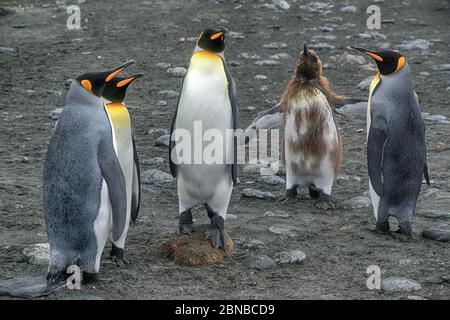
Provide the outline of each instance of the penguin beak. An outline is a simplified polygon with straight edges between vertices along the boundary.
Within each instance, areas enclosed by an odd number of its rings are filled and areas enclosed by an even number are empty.
[[[351,47],[356,50],[364,53],[372,58],[377,61],[382,62],[383,62],[383,58],[377,54],[366,49],[357,47]]]
[[[120,88],[121,87],[129,85],[130,83],[139,78],[145,75],[141,73],[138,74],[134,75],[123,80],[122,80],[116,84],[116,87]]]
[[[132,64],[136,63],[135,62],[134,60],[131,60],[115,68],[110,71],[109,70],[109,74],[106,78],[106,82],[108,82],[116,76],[126,68]]]
[[[210,39],[210,40],[214,40],[217,39],[223,35],[225,33],[222,31],[217,33],[216,33],[211,36]]]

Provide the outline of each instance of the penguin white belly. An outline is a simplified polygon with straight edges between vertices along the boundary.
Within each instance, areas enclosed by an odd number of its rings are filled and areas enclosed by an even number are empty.
[[[107,241],[111,226],[112,216],[112,209],[109,194],[108,188],[105,180],[102,180],[102,185],[100,197],[100,205],[99,209],[98,214],[94,222],[94,231],[96,238],[97,248],[95,264],[95,270],[98,272],[100,265],[101,256],[104,248]]]
[[[114,146],[125,180],[126,192],[126,200],[127,204],[125,228],[120,238],[114,243],[118,248],[123,248],[129,225],[131,213],[132,186],[134,174],[134,154],[131,129],[131,122],[128,110],[123,104],[117,103],[112,103],[105,106],[111,126]]]
[[[216,65],[210,63],[208,72],[201,68],[197,68],[192,62],[185,79],[178,107],[175,129],[184,129],[190,132],[191,138],[191,164],[178,164],[178,186],[180,197],[180,201],[189,202],[189,206],[204,203],[213,197],[218,192],[227,192],[232,186],[230,168],[233,152],[233,140],[229,130],[232,129],[232,111],[228,93],[228,85],[221,61]],[[214,138],[208,139],[208,134],[220,133],[223,138],[221,143],[217,144],[216,152],[223,151],[219,157],[213,157],[218,161],[214,164],[208,163],[205,156],[209,155],[208,146],[216,142]]]
[[[333,161],[331,155],[331,151],[338,140],[338,133],[331,111],[327,105],[326,98],[320,93],[316,100],[323,106],[320,108],[325,108],[320,112],[325,112],[326,116],[325,124],[324,124],[321,138],[325,145],[325,152],[320,159],[313,157],[299,147],[293,147],[293,144],[297,144],[305,139],[308,130],[310,130],[307,116],[306,115],[312,102],[305,99],[300,99],[294,103],[294,105],[290,112],[286,114],[285,131],[285,153],[287,180],[287,188],[297,185],[302,186],[313,184],[317,187],[322,189],[328,194],[330,193],[335,176],[335,170]],[[297,125],[296,112],[301,112],[303,116]]]

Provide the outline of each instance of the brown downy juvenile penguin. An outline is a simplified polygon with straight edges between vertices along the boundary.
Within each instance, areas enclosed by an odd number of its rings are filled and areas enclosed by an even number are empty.
[[[309,50],[305,44],[296,66],[296,70],[294,75],[287,85],[280,103],[280,107],[284,112],[284,159],[286,170],[286,196],[280,200],[291,203],[297,199],[297,187],[308,186],[310,196],[317,200],[315,204],[317,208],[326,210],[335,208],[331,197],[332,185],[340,169],[342,154],[342,147],[337,122],[334,116],[332,107],[341,97],[334,94],[329,83],[326,78],[322,76],[322,64],[318,56],[313,50]]]

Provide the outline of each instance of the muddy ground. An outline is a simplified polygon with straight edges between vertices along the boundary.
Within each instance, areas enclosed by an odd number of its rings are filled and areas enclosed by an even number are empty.
[[[333,7],[314,9],[314,2],[288,0],[289,10],[278,10],[263,4],[271,4],[270,0],[260,1],[80,1],[82,30],[67,30],[64,1],[6,1],[1,3],[15,12],[0,16],[0,218],[0,281],[23,275],[45,276],[46,267],[32,265],[23,261],[22,250],[26,245],[47,242],[42,210],[42,168],[47,146],[54,124],[48,113],[64,104],[70,80],[82,72],[109,68],[132,58],[138,61],[129,72],[139,71],[146,74],[128,90],[127,102],[131,110],[138,152],[142,161],[161,156],[167,161],[161,166],[142,165],[143,171],[156,167],[168,173],[167,148],[155,146],[155,138],[162,134],[148,134],[151,128],[168,129],[177,100],[160,95],[161,90],[180,90],[182,79],[166,74],[166,68],[156,66],[163,62],[186,67],[195,44],[191,41],[204,27],[220,25],[243,35],[227,39],[226,56],[237,85],[242,128],[247,126],[255,116],[278,100],[289,77],[299,51],[305,41],[312,44],[323,43],[333,46],[318,51],[326,67],[324,71],[338,93],[365,99],[367,92],[358,88],[358,83],[376,72],[367,58],[363,64],[345,60],[345,54],[355,54],[346,46],[355,45],[376,49],[381,46],[396,48],[404,41],[423,39],[429,41],[428,48],[403,51],[410,60],[416,90],[424,112],[449,116],[450,73],[432,69],[436,65],[449,63],[449,1],[380,1],[383,24],[371,40],[358,34],[368,32],[366,8],[373,1],[323,1]],[[127,268],[118,269],[107,258],[108,246],[104,253],[99,282],[74,293],[65,289],[46,298],[94,296],[106,299],[244,299],[405,299],[412,295],[428,299],[450,299],[450,244],[424,239],[421,235],[423,229],[433,226],[449,227],[448,220],[430,219],[422,213],[428,210],[449,211],[450,198],[436,199],[424,195],[430,187],[423,186],[413,226],[414,239],[408,242],[373,233],[374,221],[372,208],[344,209],[344,201],[367,192],[367,175],[365,146],[365,117],[360,115],[345,116],[339,115],[344,147],[343,176],[334,186],[335,211],[325,214],[315,209],[312,201],[305,199],[293,207],[269,201],[241,198],[244,187],[270,191],[280,196],[284,193],[284,186],[271,187],[255,183],[258,175],[240,173],[241,184],[235,187],[229,209],[236,217],[226,222],[226,227],[236,246],[234,253],[221,264],[201,267],[185,267],[176,265],[159,254],[160,245],[177,228],[178,206],[176,184],[144,185],[139,221],[130,227],[126,246]],[[450,125],[427,123],[428,162],[433,187],[445,193],[450,191],[449,168],[450,151],[449,144]],[[379,290],[368,290],[366,286],[366,270],[369,265],[381,266],[382,277],[401,276],[421,282],[422,290],[412,293],[389,294]],[[288,249],[300,249],[307,255],[303,264],[282,266],[259,272],[252,267],[255,258],[264,255],[271,256]],[[274,225],[291,225],[298,228],[293,235],[275,235],[267,229]],[[290,57],[279,59],[277,66],[256,66],[253,61],[267,59],[278,53],[287,53]],[[264,212],[280,210],[288,214],[288,218],[264,216]],[[246,248],[251,240],[262,240],[266,245],[259,249]],[[288,47],[277,49],[262,48],[272,42],[284,42]],[[206,212],[196,211],[194,217],[198,223],[207,222]],[[340,12],[345,5],[357,5],[357,12]],[[261,59],[251,60],[241,56],[243,52],[259,55]],[[260,81],[253,79],[256,74],[266,75],[269,79]],[[159,100],[168,101],[166,106],[157,106]]]

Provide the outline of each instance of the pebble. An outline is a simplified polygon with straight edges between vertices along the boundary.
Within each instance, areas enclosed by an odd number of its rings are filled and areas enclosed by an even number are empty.
[[[164,135],[168,135],[169,133],[170,132],[166,129],[160,128],[151,128],[148,133],[149,135],[154,136],[159,135],[157,136]]]
[[[272,4],[277,8],[284,10],[288,10],[290,9],[290,5],[287,1],[283,0],[272,0]]]
[[[421,212],[421,215],[426,216],[424,217],[435,219],[450,220],[450,212],[436,211],[432,210],[429,210]]]
[[[170,75],[176,77],[184,77],[187,71],[187,69],[183,67],[171,67],[173,68],[168,68],[166,72]]]
[[[399,49],[408,50],[428,50],[432,43],[427,40],[423,39],[415,39],[417,40],[409,41],[403,41],[403,43],[397,47],[401,48]]]
[[[245,52],[242,53],[238,56],[245,59],[260,59],[260,56],[259,55]]]
[[[270,226],[268,230],[272,233],[274,234],[281,235],[286,235],[290,237],[292,237],[296,236],[296,232],[295,231],[299,230],[297,227],[288,225],[272,225],[274,226]]]
[[[442,64],[440,65],[436,65],[432,66],[432,70],[439,71],[450,71],[450,64]]]
[[[283,185],[285,184],[285,180],[282,178],[276,175],[272,175],[270,176],[262,176],[256,181],[259,183],[275,186],[279,185]]]
[[[155,146],[169,147],[170,141],[170,135],[163,135],[156,139],[155,144]]]
[[[358,55],[348,54],[344,54],[342,58],[341,59],[346,63],[351,65],[355,65],[355,64],[359,65],[363,65],[366,63],[366,59],[364,56]]]
[[[37,244],[34,244],[27,247],[23,249],[22,253],[23,255],[24,261],[33,265],[47,266],[49,262],[49,244],[47,243],[41,243]]]
[[[421,290],[422,286],[417,282],[413,280],[402,277],[389,277],[383,280],[382,279],[381,286],[382,290],[389,294],[398,293],[407,293]]]
[[[233,39],[245,39],[245,38],[244,34],[239,32],[229,31],[227,34],[227,36]]]
[[[263,80],[267,80],[268,78],[267,76],[263,75],[255,75],[254,78],[256,80],[262,81]]]
[[[26,299],[35,299],[40,297],[47,296],[53,292],[63,288],[63,286],[47,286],[45,278],[41,275],[37,276],[23,275],[11,279],[0,281],[0,296],[7,296]]]
[[[287,44],[283,42],[271,42],[271,43],[263,45],[263,48],[270,49],[279,49],[286,48],[287,46]]]
[[[299,264],[303,262],[305,260],[306,256],[303,251],[297,250],[292,250],[288,251],[284,251],[279,253],[275,256],[275,261],[279,264]]]
[[[367,111],[367,107],[368,103],[366,102],[359,102],[357,103],[344,105],[344,106],[335,109],[338,114],[347,115],[366,115]]]
[[[147,184],[152,184],[169,183],[173,181],[174,179],[170,174],[162,171],[158,169],[151,169],[147,171],[146,171],[141,174],[141,179],[142,183]]]
[[[164,62],[160,62],[155,65],[155,66],[162,69],[166,69],[170,67],[172,65],[169,63]]]
[[[323,32],[332,32],[335,30],[331,27],[323,26],[318,28],[320,29],[319,30]]]
[[[446,229],[433,227],[431,227],[424,230],[423,229],[422,236],[425,238],[437,241],[447,242],[450,241],[450,229]]]
[[[434,188],[429,188],[424,194],[423,196],[429,199],[440,200],[446,199],[450,199],[450,193]]]
[[[152,165],[159,166],[163,164],[164,164],[165,161],[164,158],[160,157],[153,157],[155,158],[146,159],[142,159],[140,162],[144,165]]]
[[[441,115],[430,115],[427,113],[422,113],[422,116],[424,120],[429,122],[441,124],[448,124],[450,123],[445,116]]]
[[[163,91],[159,91],[158,94],[164,96],[168,98],[178,98],[180,94],[177,92],[173,90],[161,90]]]
[[[279,210],[275,210],[274,212],[270,211],[265,212],[263,216],[270,217],[289,218],[290,216],[289,214],[283,211]]]
[[[0,47],[0,53],[14,53],[16,50],[14,48],[6,47]]]
[[[356,13],[358,10],[359,9],[355,6],[351,5],[349,6],[345,6],[340,9],[341,12],[346,13]]]
[[[335,46],[327,43],[318,43],[314,44],[311,44],[307,46],[313,49],[319,50],[326,49],[335,49]]]
[[[265,242],[258,240],[251,240],[250,242],[244,245],[246,248],[253,249],[261,249],[265,247],[266,246]]]
[[[357,182],[361,182],[361,178],[357,176],[351,176],[343,174],[342,174],[338,176],[337,181],[339,182],[348,181]],[[364,128],[363,130],[365,130]]]
[[[64,108],[58,108],[54,109],[55,110],[49,112],[49,117],[53,120],[58,120],[63,109]]]
[[[288,59],[292,57],[289,54],[285,53],[280,53],[270,56],[271,59]]]
[[[276,264],[274,260],[266,256],[261,256],[257,258],[253,264],[253,267],[258,270],[267,270],[274,269],[276,266]]]
[[[276,66],[280,64],[278,61],[272,60],[257,60],[259,61],[255,61],[254,64],[258,66]]]
[[[275,163],[264,164],[258,163],[260,164],[249,164],[244,166],[243,172],[247,174],[258,174],[263,175],[261,174],[265,173],[265,175],[270,175],[270,173],[275,174],[283,171],[281,167],[279,162],[273,162]]]
[[[343,202],[342,205],[344,209],[354,209],[367,208],[371,207],[372,203],[370,198],[363,196],[357,196],[359,197],[354,197],[350,199]]]
[[[162,107],[167,106],[168,102],[167,104],[167,101],[163,100],[159,100],[157,103],[157,104],[158,107]]]
[[[241,194],[243,198],[253,198],[265,200],[274,200],[278,198],[278,197],[270,192],[263,191],[254,189],[244,189]]]

